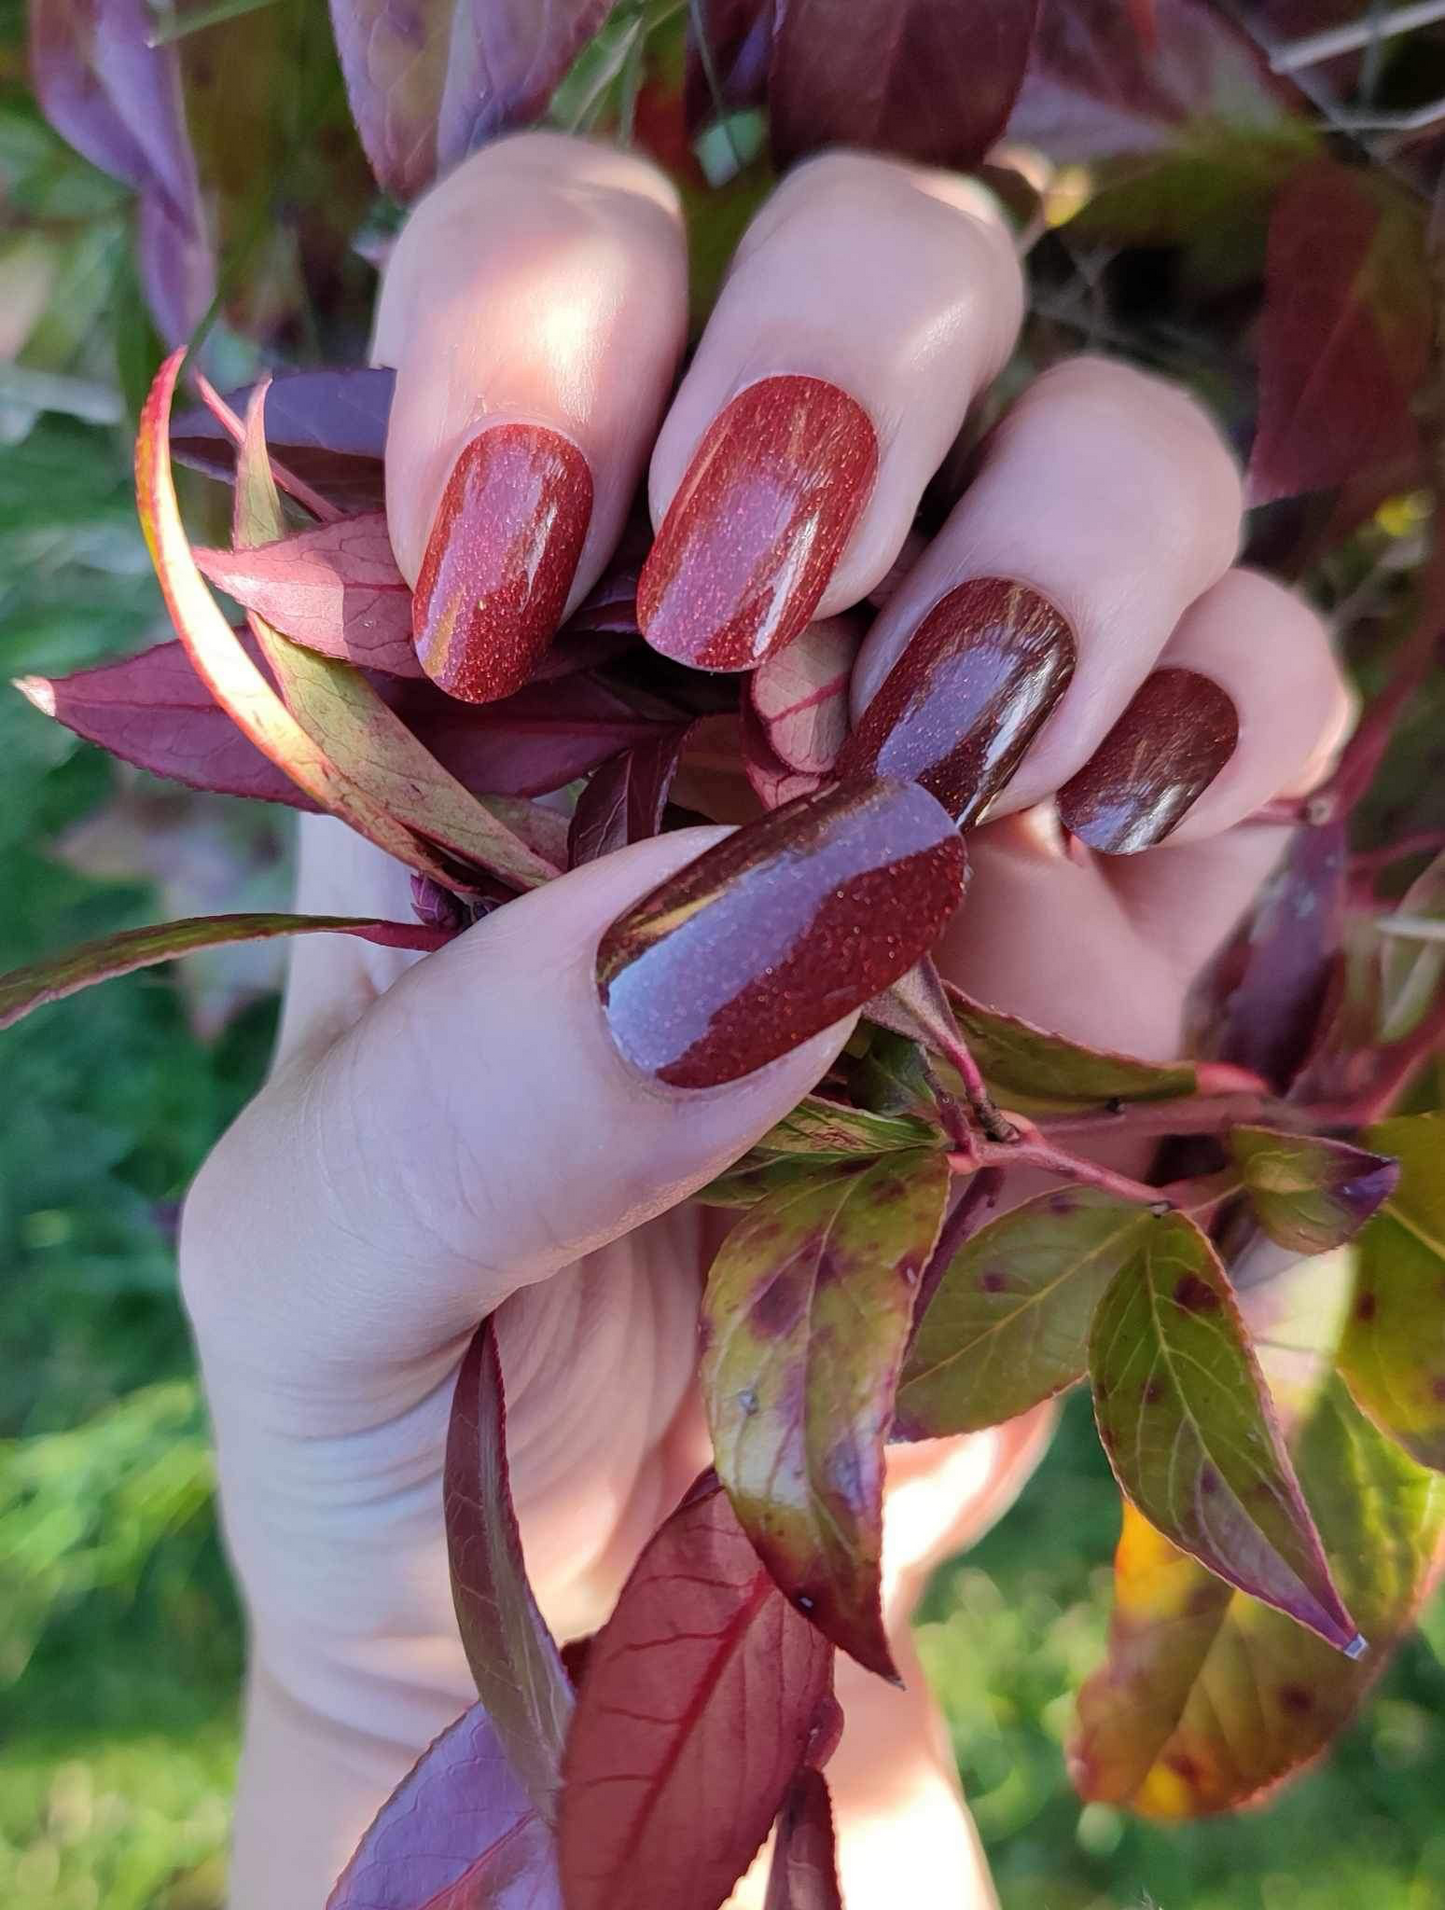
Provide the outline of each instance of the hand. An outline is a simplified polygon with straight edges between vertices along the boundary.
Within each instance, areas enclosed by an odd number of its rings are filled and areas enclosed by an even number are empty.
[[[528,1564],[545,1614],[563,1638],[598,1625],[639,1547],[708,1457],[693,1385],[695,1307],[719,1221],[687,1200],[815,1084],[852,1031],[853,1015],[727,1084],[689,1090],[647,1078],[620,1053],[594,985],[596,946],[611,922],[727,832],[698,828],[635,846],[532,893],[419,963],[350,941],[298,947],[273,1077],[204,1168],[186,1208],[182,1268],[216,1426],[226,1526],[252,1625],[251,1691],[231,1897],[238,1910],[316,1910],[365,1822],[420,1750],[470,1698],[445,1572],[439,1481],[450,1389],[474,1323],[498,1309],[514,1482]],[[559,618],[600,576],[645,472],[661,538],[642,597],[652,642],[690,660],[733,667],[872,592],[896,562],[926,484],[1015,340],[1023,292],[1009,237],[967,181],[840,153],[796,170],[755,221],[675,398],[686,313],[684,236],[671,187],[633,156],[532,134],[480,153],[421,202],[401,236],[381,295],[374,356],[399,368],[388,450],[389,517],[399,565],[418,585],[423,661],[456,695],[481,696],[526,673]],[[1266,578],[1233,568],[1241,513],[1236,468],[1204,413],[1180,391],[1125,367],[1084,358],[1039,377],[992,438],[978,478],[875,621],[853,676],[853,765],[923,779],[948,801],[991,795],[990,822],[972,835],[974,881],[941,960],[974,993],[1082,1039],[1156,1057],[1176,1051],[1186,988],[1278,857],[1283,832],[1242,819],[1320,776],[1350,713],[1322,628],[1305,606]],[[843,1666],[844,1742],[832,1767],[849,1910],[889,1902],[903,1873],[918,1908],[992,1901],[939,1725],[916,1675],[904,1695]],[[906,1619],[933,1561],[995,1516],[1034,1461],[1048,1424],[1040,1415],[989,1434],[896,1454],[888,1533],[888,1617],[907,1672]],[[406,917],[408,876],[338,824],[305,822],[300,906]],[[1081,839],[1106,853],[1064,849],[1053,797]]]

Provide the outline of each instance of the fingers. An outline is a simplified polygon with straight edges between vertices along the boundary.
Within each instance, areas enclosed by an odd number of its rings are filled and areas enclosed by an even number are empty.
[[[847,153],[826,155],[790,175],[743,242],[701,344],[661,432],[651,466],[650,493],[658,540],[642,576],[638,611],[649,643],[701,669],[747,669],[797,636],[812,618],[834,613],[860,600],[886,575],[904,542],[924,488],[956,436],[972,398],[1006,360],[1020,319],[1023,289],[1009,236],[978,190],[959,178]]]
[[[1186,609],[1228,569],[1239,539],[1240,489],[1235,463],[1203,411],[1174,386],[1104,360],[1080,358],[1042,376],[999,426],[981,473],[934,542],[894,595],[865,644],[852,685],[856,730],[840,762],[840,772],[917,775],[964,822],[1021,809],[1056,791],[1088,760],[1151,668]]]
[[[390,261],[378,308],[372,356],[398,369],[387,447],[388,518],[398,565],[414,587],[414,631],[423,667],[453,695],[480,702],[504,695],[525,681],[562,617],[596,581],[618,539],[641,477],[686,333],[686,263],[676,194],[660,173],[631,155],[559,136],[530,133],[486,148],[445,179],[411,214]]]

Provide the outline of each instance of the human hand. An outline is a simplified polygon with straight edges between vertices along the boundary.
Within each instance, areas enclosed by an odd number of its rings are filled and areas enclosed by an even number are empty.
[[[226,1525],[252,1620],[252,1693],[232,1899],[240,1910],[316,1906],[380,1798],[470,1695],[446,1575],[438,1482],[452,1382],[475,1321],[498,1308],[513,1477],[528,1564],[545,1614],[564,1637],[601,1622],[638,1548],[708,1456],[693,1390],[695,1303],[719,1223],[687,1200],[813,1086],[848,1037],[852,1014],[734,1080],[698,1089],[648,1080],[620,1051],[594,984],[597,945],[611,923],[726,832],[699,829],[637,845],[518,901],[422,963],[353,942],[297,949],[273,1078],[203,1170],[187,1209],[182,1266],[216,1424]],[[810,620],[864,600],[895,563],[927,481],[1011,347],[1023,299],[1010,241],[968,182],[840,153],[794,172],[749,233],[689,372],[668,405],[685,330],[685,257],[672,190],[643,162],[590,145],[535,135],[490,147],[418,206],[393,256],[377,317],[376,358],[399,367],[387,461],[395,553],[423,605],[423,661],[454,694],[496,691],[499,656],[519,674],[605,566],[645,471],[662,536],[644,603],[651,641],[691,660],[737,666]],[[1268,579],[1235,570],[1240,494],[1233,463],[1203,414],[1175,389],[1120,366],[1083,359],[1041,377],[995,433],[977,480],[873,625],[854,672],[852,767],[926,779],[945,798],[993,796],[988,824],[970,836],[975,879],[939,959],[971,992],[1086,1041],[1159,1057],[1176,1049],[1187,985],[1274,862],[1282,836],[1242,818],[1320,774],[1349,714],[1323,632],[1309,611]],[[849,1910],[867,1910],[907,1865],[918,1905],[989,1901],[938,1725],[917,1682],[902,1696],[844,1667],[845,1740],[832,1767]],[[1032,1461],[1046,1428],[1039,1421],[899,1455],[888,1537],[888,1616],[907,1670],[906,1616],[933,1559],[990,1518]],[[301,906],[404,917],[408,876],[333,822],[303,825]],[[1080,836],[1123,854],[1067,853],[1048,803],[1057,793]],[[708,440],[710,481],[687,475],[722,413],[740,429]],[[490,486],[470,522],[451,507]],[[731,978],[687,974],[684,994]]]

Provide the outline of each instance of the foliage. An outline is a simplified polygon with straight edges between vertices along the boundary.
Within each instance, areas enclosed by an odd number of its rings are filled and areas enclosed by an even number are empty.
[[[1440,966],[1398,946],[1435,907],[1442,814],[1419,769],[1419,723],[1439,716],[1441,402],[1431,361],[1445,269],[1431,251],[1429,143],[1382,148],[1347,117],[1339,89],[1357,87],[1387,112],[1403,79],[1388,54],[1320,85],[1274,74],[1232,11],[1191,0],[1069,6],[989,0],[962,44],[947,0],[716,0],[684,10],[652,0],[447,0],[410,10],[333,0],[339,72],[378,185],[405,201],[481,139],[540,118],[645,142],[683,184],[702,256],[779,166],[840,137],[921,160],[983,167],[1035,249],[1035,299],[1013,378],[1099,337],[1198,384],[1248,445],[1253,552],[1306,581],[1336,613],[1367,699],[1358,728],[1324,789],[1270,818],[1295,827],[1277,875],[1197,991],[1196,1056],[1169,1066],[1094,1051],[940,988],[927,963],[877,1003],[845,1066],[710,1191],[746,1210],[711,1273],[702,1379],[718,1464],[653,1538],[590,1654],[575,1702],[528,1592],[508,1508],[502,1381],[485,1327],[464,1370],[448,1456],[448,1532],[459,1617],[484,1700],[432,1748],[365,1837],[334,1903],[622,1902],[642,1865],[663,1904],[717,1906],[782,1809],[773,1903],[834,1896],[825,1762],[833,1649],[891,1674],[877,1602],[884,1441],[989,1424],[1090,1374],[1100,1433],[1127,1503],[1108,1656],[1083,1687],[1073,1770],[1090,1809],[1187,1817],[1267,1792],[1329,1743],[1413,1620],[1440,1554],[1440,1150],[1427,1073],[1445,1032]],[[8,428],[23,436],[45,406],[141,405],[135,462],[142,523],[178,638],[112,664],[74,624],[32,634],[24,657],[30,701],[140,770],[337,815],[416,872],[420,926],[237,915],[234,940],[329,926],[429,947],[558,872],[674,824],[673,776],[719,760],[769,808],[830,776],[855,633],[815,634],[748,685],[690,678],[639,641],[630,551],[517,694],[486,708],[454,703],[417,673],[408,601],[377,511],[387,388],[375,372],[288,371],[326,339],[355,354],[366,294],[343,259],[384,245],[393,208],[370,205],[329,50],[265,5],[154,37],[138,0],[32,0],[35,89],[52,125],[138,196],[137,270],[160,334],[187,338],[229,383],[273,363],[283,374],[173,419],[183,358],[125,338],[103,383],[90,339],[46,323],[50,295],[85,253],[113,289],[129,269],[122,197],[68,161],[22,102],[7,106],[5,283],[16,311]],[[133,1392],[93,1422],[104,1537],[66,1524],[92,1424],[15,1451],[4,1514],[31,1600],[111,1591],[204,1515],[207,1479],[188,1392]],[[19,946],[0,995],[10,1019],[107,975],[228,937],[214,912],[156,931],[100,920],[41,864],[48,941],[101,931],[70,957]],[[307,175],[316,197],[264,262],[257,253],[294,140],[245,167],[255,102],[216,113],[221,48],[262,87],[299,48],[318,118],[341,131]],[[188,460],[235,486],[231,546],[192,542],[172,464]],[[1106,1133],[1170,1142],[1143,1183],[1099,1167],[1088,1143]],[[978,1230],[976,1216],[1012,1173],[1043,1170],[1065,1187]],[[9,1036],[19,1069],[51,1063],[49,1018]],[[529,800],[587,776],[569,827]],[[23,864],[56,822],[39,804],[12,839]],[[18,1676],[41,1634],[22,1599],[10,1648]],[[696,1776],[742,1741],[704,1815]],[[1318,1297],[1356,1277],[1333,1336]],[[1269,1366],[1303,1312],[1298,1369]],[[1257,1257],[1258,1231],[1300,1257],[1282,1268]],[[207,579],[242,605],[248,629],[233,630]],[[1236,192],[1208,186],[1223,151]],[[950,1178],[973,1185],[945,1219]],[[450,1859],[418,1861],[435,1830]]]

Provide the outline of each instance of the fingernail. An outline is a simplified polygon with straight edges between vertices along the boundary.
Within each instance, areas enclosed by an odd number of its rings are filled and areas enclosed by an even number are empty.
[[[971,823],[1013,774],[1029,744],[1067,687],[1075,668],[1076,644],[1068,621],[1049,600],[1025,584],[999,577],[969,580],[940,600],[915,632],[840,755],[836,772],[841,776],[885,775],[921,781],[961,825]]]
[[[1066,828],[1089,847],[1110,854],[1128,854],[1151,847],[1167,838],[1233,754],[1238,738],[1238,714],[1232,699],[1215,681],[1187,669],[1162,669],[1147,679],[1092,757],[1058,794],[1058,813]]]
[[[413,597],[413,636],[423,669],[448,694],[469,702],[489,702],[512,693],[527,681],[562,619],[590,521],[594,491],[588,463],[578,448],[554,431],[536,425],[510,424],[491,427],[467,443],[452,471],[438,507]]]
[[[597,986],[612,1036],[626,1060],[648,1076],[677,1087],[702,1088],[737,1080],[789,1052],[890,986],[932,946],[962,896],[966,870],[964,846],[949,817],[927,792],[912,784],[878,781],[834,787],[800,799],[737,831],[634,906],[605,933],[597,957]]]
[[[748,670],[799,635],[811,618],[873,488],[878,462],[877,434],[860,404],[833,384],[816,378],[789,375],[763,379],[738,395],[711,425],[669,510],[639,580],[638,619],[651,647],[699,669]]]

